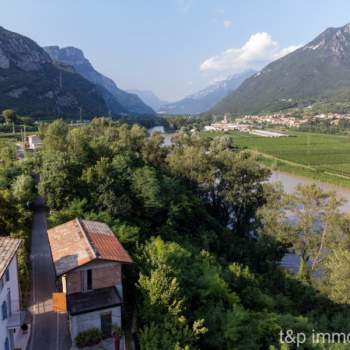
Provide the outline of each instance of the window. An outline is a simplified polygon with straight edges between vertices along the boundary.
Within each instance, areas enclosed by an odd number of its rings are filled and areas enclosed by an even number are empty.
[[[92,271],[90,268],[89,270],[85,270],[81,271],[80,275],[81,277],[81,288],[82,292],[86,292],[90,290],[92,290]]]
[[[88,270],[87,271],[87,290],[92,290],[92,270],[90,269]]]
[[[4,282],[3,278],[0,278],[0,292],[1,292],[4,286]]]
[[[5,300],[2,304],[2,320],[5,320],[7,317],[7,304]]]
[[[8,281],[10,280],[10,273],[8,268],[5,273],[5,280]]]

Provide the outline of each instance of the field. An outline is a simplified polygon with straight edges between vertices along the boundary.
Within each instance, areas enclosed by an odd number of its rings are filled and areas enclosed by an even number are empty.
[[[256,152],[258,156],[264,163],[276,169],[292,173],[298,175],[302,175],[314,178],[319,180],[350,187],[350,136],[331,135],[321,134],[296,132],[290,133],[290,137],[272,138],[263,137],[237,132],[229,133],[239,148],[247,148]],[[206,133],[207,135],[214,136],[219,135],[219,133]]]

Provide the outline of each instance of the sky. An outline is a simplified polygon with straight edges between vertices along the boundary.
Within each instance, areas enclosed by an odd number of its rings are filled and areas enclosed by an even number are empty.
[[[328,27],[338,27],[350,22],[350,0],[344,0],[0,0],[0,26],[29,37],[41,45],[75,46],[81,49],[97,70],[113,79],[123,89],[151,90],[163,100],[174,101],[199,90],[214,82],[251,68],[257,69],[307,43]]]

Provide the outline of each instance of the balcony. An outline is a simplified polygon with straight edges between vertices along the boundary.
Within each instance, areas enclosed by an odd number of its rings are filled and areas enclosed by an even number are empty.
[[[22,330],[21,327],[25,322],[26,315],[26,311],[20,310],[21,311],[14,312],[8,317],[7,322],[7,328],[10,334],[11,332],[13,336],[13,343],[14,349],[26,349],[28,345],[30,337],[31,331],[31,326],[29,323],[26,331]]]
[[[118,306],[122,304],[122,299],[119,294],[115,287],[108,287],[106,288],[97,289],[86,292],[75,293],[68,295],[68,310],[71,315],[76,315],[95,311],[113,307]]]

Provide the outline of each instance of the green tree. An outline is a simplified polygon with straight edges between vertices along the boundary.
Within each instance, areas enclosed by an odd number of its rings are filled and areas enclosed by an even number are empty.
[[[16,123],[17,119],[17,115],[15,110],[11,109],[7,109],[2,112],[2,116],[4,117],[6,125],[7,124],[11,124]]]
[[[343,201],[336,198],[335,194],[322,191],[317,185],[314,184],[310,185],[298,186],[295,193],[290,197],[290,201],[288,207],[295,221],[292,226],[294,231],[290,238],[290,242],[294,250],[301,260],[300,269],[300,274],[309,279],[312,271],[316,271],[324,260],[326,252],[337,242],[342,239],[343,233],[341,224],[344,219],[344,215],[339,211]]]
[[[23,206],[27,205],[35,199],[35,187],[33,178],[29,175],[26,175],[22,174],[23,175],[18,176],[12,184],[12,190],[14,198]]]
[[[68,139],[68,125],[61,119],[59,119],[49,124],[45,132],[44,140],[43,142],[45,151],[50,152],[64,152],[67,150],[68,142],[67,137]]]
[[[326,284],[325,289],[328,293],[330,295],[331,299],[340,304],[350,304],[350,252],[348,249],[344,249],[344,247],[340,247],[333,249],[327,258],[325,266],[327,272],[327,276],[325,280]]]
[[[54,151],[45,153],[40,176],[39,192],[44,198],[48,206],[53,209],[60,209],[69,204],[70,202],[75,196],[78,191],[80,184],[80,180],[79,167],[75,161],[71,159],[67,154],[59,151],[53,152]]]
[[[160,185],[157,175],[156,171],[150,167],[145,167],[136,169],[132,176],[131,183],[131,190],[135,193],[136,197],[140,199],[144,208],[158,208],[162,206],[162,197]]]
[[[164,266],[152,271],[150,276],[140,275],[139,282],[139,287],[144,301],[144,305],[141,316],[148,324],[141,330],[140,339],[141,349],[150,350],[155,348],[161,350],[174,349],[185,349],[196,348],[196,343],[201,335],[206,333],[207,329],[203,326],[203,320],[197,320],[191,325],[183,314],[184,308],[184,301],[181,297],[181,292],[176,278],[171,277],[171,272]],[[156,325],[158,332],[155,332],[154,326]]]

